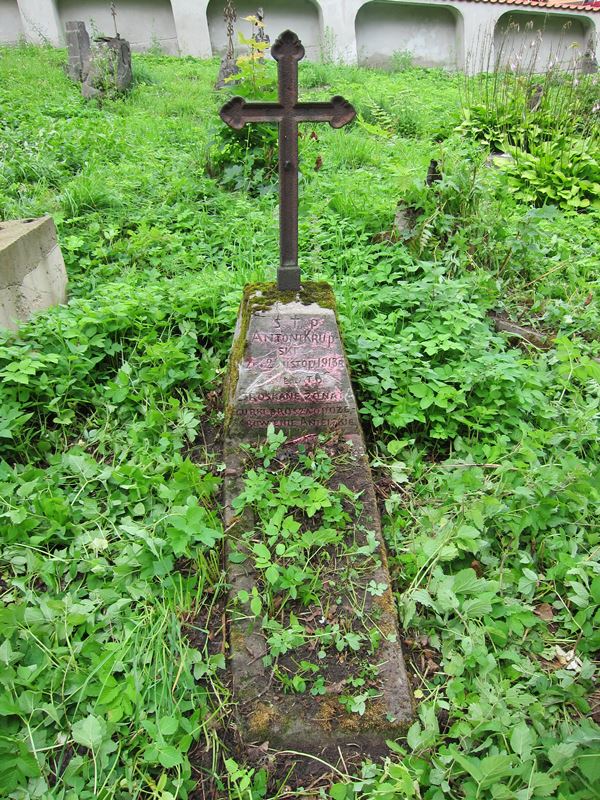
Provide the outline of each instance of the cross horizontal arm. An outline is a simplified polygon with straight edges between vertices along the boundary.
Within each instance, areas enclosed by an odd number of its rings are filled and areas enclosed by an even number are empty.
[[[257,102],[247,103],[242,97],[234,97],[224,105],[220,111],[220,115],[223,121],[232,128],[240,130],[248,123],[266,122],[279,123],[283,119],[284,111],[283,107],[279,103],[265,102]]]
[[[294,117],[297,122],[329,122],[332,127],[337,128],[341,128],[353,120],[356,115],[356,112],[350,103],[340,96],[335,96],[330,102],[317,102],[297,103],[292,112]]]

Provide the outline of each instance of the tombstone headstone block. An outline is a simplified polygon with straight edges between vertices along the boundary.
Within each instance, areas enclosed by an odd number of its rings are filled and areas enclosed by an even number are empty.
[[[101,96],[108,90],[113,90],[119,92],[127,91],[131,86],[133,78],[130,43],[126,40],[118,37],[97,37],[96,46],[92,49],[87,71],[83,77],[82,93],[84,97],[89,98]]]
[[[0,222],[0,327],[16,329],[21,321],[26,321],[35,312],[66,301],[67,276],[52,217],[45,216],[35,219]]]
[[[84,21],[68,21],[65,26],[65,34],[69,60],[67,67],[67,73],[71,79],[78,82],[82,81],[84,74],[87,72],[90,58],[90,40]]]
[[[336,664],[326,676],[327,692],[321,696],[285,694],[270,678],[270,669],[263,666],[265,639],[259,623],[247,608],[232,617],[230,627],[231,662],[234,690],[239,712],[238,725],[245,743],[261,743],[268,740],[271,747],[300,751],[319,756],[338,758],[338,748],[350,754],[354,742],[366,755],[377,756],[386,752],[385,740],[401,735],[413,719],[412,697],[399,642],[396,613],[371,475],[345,355],[338,330],[333,293],[327,284],[304,283],[300,291],[281,292],[271,283],[247,287],[242,301],[226,381],[225,490],[225,521],[232,541],[239,547],[245,531],[254,529],[251,515],[236,516],[232,501],[242,492],[246,446],[264,441],[269,425],[286,433],[289,448],[316,441],[321,433],[341,455],[331,486],[343,484],[360,497],[361,509],[357,514],[356,530],[372,532],[378,543],[379,565],[365,568],[363,589],[372,581],[387,588],[379,598],[365,593],[364,616],[375,618],[383,640],[370,659],[379,666],[378,697],[370,702],[363,717],[345,710],[339,699],[350,671]],[[250,592],[260,579],[250,560],[228,565],[232,604],[239,592]],[[356,609],[346,596],[339,607],[347,622],[357,622]]]
[[[333,293],[328,285],[308,282],[297,292],[282,293],[270,284],[247,287],[241,307],[227,381],[227,421],[230,435],[258,439],[265,436],[269,423],[291,435],[327,432],[357,432],[358,417],[336,319]]]

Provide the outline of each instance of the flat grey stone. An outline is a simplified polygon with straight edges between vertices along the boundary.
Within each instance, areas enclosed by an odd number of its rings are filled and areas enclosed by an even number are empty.
[[[262,662],[267,649],[260,619],[256,619],[247,606],[230,612],[230,658],[240,734],[248,747],[268,741],[271,748],[289,749],[336,760],[341,753],[376,757],[387,752],[385,741],[403,734],[413,718],[413,701],[400,644],[396,612],[372,480],[343,347],[340,338],[330,288],[324,284],[304,284],[300,293],[277,293],[272,284],[247,288],[240,311],[226,384],[225,481],[225,516],[230,548],[243,550],[243,534],[254,525],[251,513],[238,518],[232,504],[242,490],[245,464],[244,445],[264,441],[269,424],[288,435],[282,458],[300,445],[312,446],[320,434],[329,435],[330,445],[341,455],[331,487],[343,484],[359,495],[362,508],[354,522],[355,541],[366,541],[369,530],[377,541],[376,559],[351,589],[337,586],[339,617],[353,624],[358,619],[355,603],[358,594],[363,618],[373,620],[381,636],[377,649],[365,659],[378,665],[377,697],[368,700],[363,716],[346,710],[340,702],[340,695],[356,692],[344,682],[352,676],[353,660],[324,663],[326,694],[285,693]],[[251,591],[261,578],[250,559],[241,564],[228,564],[232,609],[239,590]],[[386,588],[376,597],[365,589],[372,580]]]
[[[66,301],[67,276],[53,221],[50,216],[34,219],[0,222],[0,327],[16,330],[21,322],[27,320],[35,312]]]

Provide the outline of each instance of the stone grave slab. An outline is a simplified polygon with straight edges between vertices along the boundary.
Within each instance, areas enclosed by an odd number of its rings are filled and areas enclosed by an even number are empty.
[[[246,287],[239,315],[226,383],[225,480],[225,522],[229,533],[228,552],[244,551],[244,534],[256,524],[250,511],[236,512],[235,499],[243,491],[246,447],[265,440],[269,424],[287,435],[282,462],[294,462],[294,448],[323,447],[336,456],[336,471],[329,485],[334,489],[342,485],[358,495],[353,530],[357,547],[375,540],[376,556],[363,568],[360,556],[349,566],[361,574],[351,591],[332,580],[328,591],[336,596],[335,617],[312,621],[309,631],[330,623],[358,631],[367,619],[379,642],[372,653],[327,656],[322,665],[325,690],[321,694],[287,692],[274,677],[274,664],[269,662],[262,618],[253,614],[248,604],[240,603],[239,592],[263,591],[262,578],[251,559],[227,565],[231,587],[230,657],[239,728],[245,745],[268,743],[271,748],[292,750],[337,760],[339,753],[378,756],[388,752],[384,740],[401,736],[413,719],[413,703],[399,640],[396,609],[391,588],[375,495],[347,364],[338,329],[332,291],[327,284],[304,283],[299,292],[279,292],[271,283]],[[348,680],[356,678],[358,658],[379,666],[362,714],[351,711],[343,704],[344,695],[361,693]],[[287,657],[287,661],[307,657],[305,650]],[[305,620],[302,609],[297,609],[298,620]],[[365,587],[380,587],[371,595]]]
[[[42,310],[54,305],[66,302],[67,292],[67,275],[53,220],[49,215],[40,218],[0,222],[0,327],[16,330],[21,322],[28,320],[34,312]]]

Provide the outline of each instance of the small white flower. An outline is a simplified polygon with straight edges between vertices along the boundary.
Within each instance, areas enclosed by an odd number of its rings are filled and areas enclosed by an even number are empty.
[[[92,548],[97,551],[101,551],[106,549],[109,545],[108,540],[104,537],[95,537],[90,543]]]

